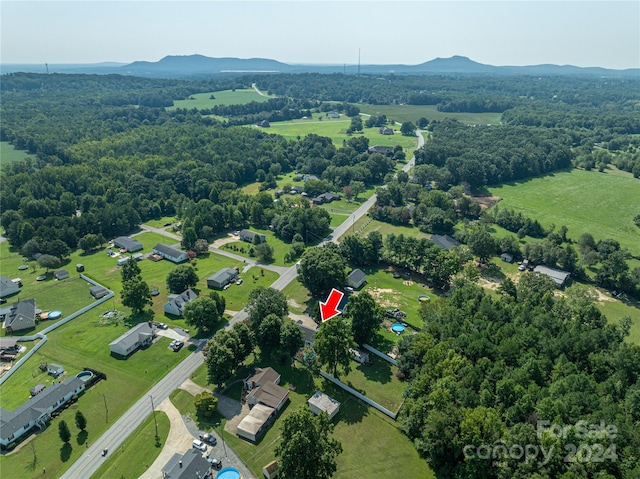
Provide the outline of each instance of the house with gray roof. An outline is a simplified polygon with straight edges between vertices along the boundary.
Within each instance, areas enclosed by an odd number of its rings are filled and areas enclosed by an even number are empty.
[[[246,229],[244,229],[239,232],[239,236],[241,240],[251,243],[263,243],[267,241],[266,235]]]
[[[431,236],[430,241],[446,250],[448,250],[458,246],[460,246],[460,242],[451,237],[447,235],[435,235],[435,234]]]
[[[175,453],[161,470],[163,479],[212,479],[215,475],[209,462],[203,457],[202,452],[192,447],[183,454]]]
[[[238,271],[234,268],[223,268],[208,278],[207,279],[207,287],[217,289],[222,289],[228,284],[236,280],[238,275]]]
[[[366,282],[366,275],[363,271],[359,269],[355,269],[348,274],[347,280],[347,284],[354,289],[358,289],[363,286]]]
[[[539,265],[534,268],[533,272],[539,273],[549,277],[555,282],[557,288],[561,289],[565,287],[570,277],[570,273],[568,272],[556,269],[541,265]]]
[[[34,328],[36,326],[35,315],[36,303],[34,298],[29,300],[19,301],[10,306],[0,310],[0,321],[4,321],[4,327],[8,333]]]
[[[110,343],[109,347],[112,354],[127,358],[128,357],[140,348],[149,346],[151,345],[156,334],[155,327],[149,322],[144,322],[135,326],[115,340]]]
[[[20,288],[18,284],[12,281],[9,277],[2,275],[0,278],[0,297],[4,298],[20,291]]]
[[[175,263],[179,263],[183,262],[187,260],[187,256],[186,252],[180,250],[170,246],[163,244],[157,244],[153,249],[153,253],[154,253],[166,259]]]
[[[5,447],[12,443],[16,442],[23,436],[35,427],[43,429],[51,418],[51,414],[85,389],[85,383],[80,379],[74,376],[62,382],[52,385],[41,391],[13,412],[0,407],[0,445]]]
[[[121,236],[114,239],[113,242],[114,246],[125,250],[130,253],[142,250],[144,245],[138,241],[126,236]]]
[[[174,295],[170,295],[167,303],[165,304],[163,309],[165,313],[180,317],[183,315],[183,308],[185,304],[197,298],[198,294],[191,289],[187,289],[187,290],[180,294]]]

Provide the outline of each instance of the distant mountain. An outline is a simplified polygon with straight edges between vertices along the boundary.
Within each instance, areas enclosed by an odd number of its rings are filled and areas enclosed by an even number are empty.
[[[640,69],[615,70],[596,67],[580,67],[568,65],[495,66],[479,63],[463,56],[455,56],[448,58],[438,58],[416,65],[391,64],[387,65],[336,65],[288,64],[271,59],[257,58],[243,59],[230,57],[216,58],[195,54],[183,56],[167,56],[156,62],[138,61],[128,64],[120,64],[114,63],[61,65],[49,64],[49,71],[63,73],[114,73],[147,77],[174,78],[181,77],[225,75],[248,73],[312,73],[381,74],[446,75],[549,75],[557,76],[572,75],[589,75],[640,78]],[[45,65],[5,65],[0,65],[0,73],[23,71],[46,73]]]

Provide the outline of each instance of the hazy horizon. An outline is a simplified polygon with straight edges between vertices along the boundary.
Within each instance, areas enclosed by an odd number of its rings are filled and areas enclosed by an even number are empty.
[[[1,22],[0,64],[77,64],[155,62],[167,56],[199,54],[207,57],[266,58],[290,64],[323,65],[357,65],[359,50],[361,65],[403,64],[416,65],[430,60],[460,55],[480,63],[498,66],[515,66],[549,64],[618,69],[640,68],[640,2],[632,1],[415,1],[334,0],[314,1],[187,1],[124,0],[104,1],[2,0],[0,4]]]

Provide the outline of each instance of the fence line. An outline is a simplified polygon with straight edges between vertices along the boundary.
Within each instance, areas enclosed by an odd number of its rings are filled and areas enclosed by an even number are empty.
[[[332,376],[320,370],[320,375],[343,389],[349,393],[360,399],[378,410],[388,416],[395,420],[397,416],[397,413],[394,413],[367,397],[363,395],[354,389],[348,386]]]
[[[17,338],[18,341],[33,341],[38,338],[42,340],[29,351],[12,367],[0,378],[0,386],[21,366],[46,343],[48,338],[46,334],[69,322],[84,313],[100,305],[114,297],[114,292],[110,290],[109,294],[95,301],[37,333],[30,336],[25,336]],[[96,286],[102,286],[94,280],[80,273],[81,278]]]
[[[363,344],[363,347],[372,353],[388,362],[395,366],[399,366],[396,360],[392,358],[378,350],[367,344]]]

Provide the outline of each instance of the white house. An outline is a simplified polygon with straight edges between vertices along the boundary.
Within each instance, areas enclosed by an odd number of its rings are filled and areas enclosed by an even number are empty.
[[[155,327],[149,322],[144,322],[135,326],[115,340],[109,344],[111,353],[125,357],[128,357],[138,349],[142,347],[151,345],[156,333]]]
[[[157,244],[153,249],[153,253],[154,253],[166,259],[175,263],[180,263],[186,261],[188,257],[187,256],[186,252],[180,250],[164,244]]]
[[[237,435],[254,443],[260,435],[267,429],[275,415],[275,409],[259,404],[253,407],[247,415],[240,422],[237,427]]]
[[[183,313],[182,311],[185,304],[197,298],[199,296],[192,289],[188,289],[182,293],[178,295],[170,295],[168,302],[164,306],[164,313],[176,316],[181,317]]]
[[[73,397],[81,393],[85,388],[85,383],[80,379],[74,376],[60,383],[53,384],[40,392],[14,411],[9,411],[0,407],[0,445],[5,446],[17,441],[34,427],[44,428],[51,417],[52,412],[60,408]]]

